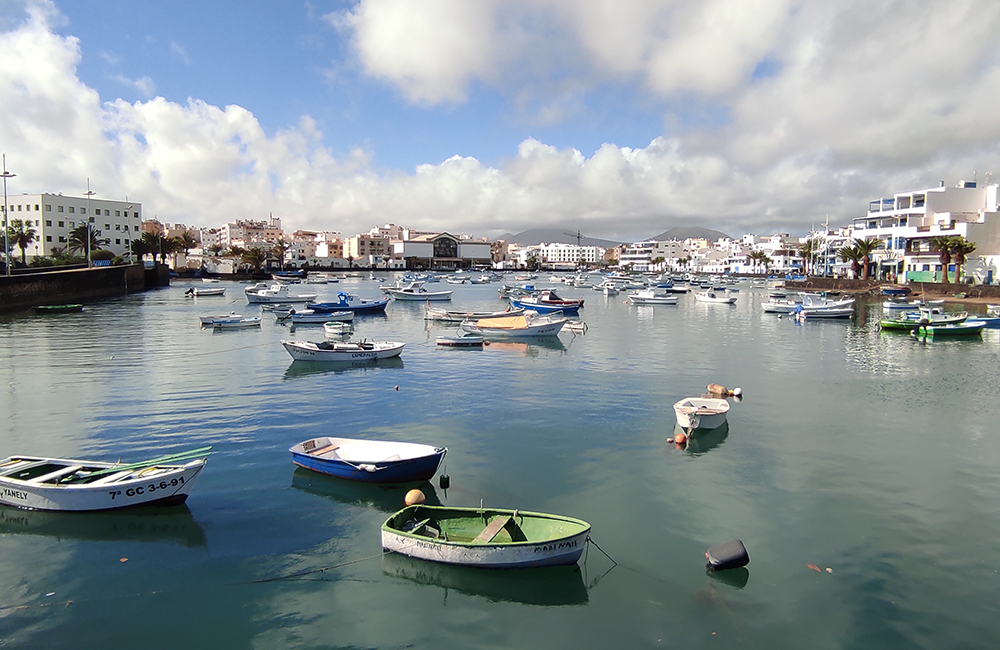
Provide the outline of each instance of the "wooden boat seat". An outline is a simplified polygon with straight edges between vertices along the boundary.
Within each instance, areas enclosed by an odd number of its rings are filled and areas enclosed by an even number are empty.
[[[492,542],[495,537],[504,529],[506,525],[513,522],[513,518],[508,515],[502,515],[494,518],[473,541],[473,543],[482,543],[484,544]]]
[[[83,468],[78,464],[77,466],[70,466],[61,468],[58,470],[27,480],[26,483],[42,483],[67,475],[72,474]]]
[[[332,444],[321,447],[315,448],[311,450],[307,450],[308,454],[315,457],[328,457],[332,458],[337,457],[336,450],[340,449],[339,445]]]

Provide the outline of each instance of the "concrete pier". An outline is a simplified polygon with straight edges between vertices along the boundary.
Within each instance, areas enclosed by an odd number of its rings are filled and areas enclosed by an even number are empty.
[[[169,271],[166,266],[159,264],[149,270],[138,264],[77,269],[62,269],[55,267],[40,269],[36,272],[19,272],[11,276],[0,276],[0,313],[23,311],[39,305],[83,303],[109,297],[141,292],[153,287],[169,285]]]

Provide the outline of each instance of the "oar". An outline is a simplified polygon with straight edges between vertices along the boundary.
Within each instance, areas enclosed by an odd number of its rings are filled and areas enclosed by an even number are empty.
[[[94,471],[85,475],[86,478],[124,471],[129,471],[153,466],[163,464],[173,464],[199,457],[209,456],[212,446],[187,451],[138,462],[118,465]]]

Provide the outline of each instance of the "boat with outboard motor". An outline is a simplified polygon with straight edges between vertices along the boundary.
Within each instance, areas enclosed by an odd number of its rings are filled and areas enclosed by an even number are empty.
[[[248,287],[244,290],[248,304],[273,303],[285,303],[308,302],[315,300],[318,294],[312,293],[292,294],[289,289],[289,285],[283,284],[278,284],[268,285],[265,283],[258,283],[252,286]]]
[[[336,302],[311,303],[306,305],[307,308],[318,312],[332,313],[338,311],[351,311],[357,313],[369,313],[384,312],[386,307],[390,301],[389,297],[372,300],[362,299],[356,295],[348,292],[338,292]]]

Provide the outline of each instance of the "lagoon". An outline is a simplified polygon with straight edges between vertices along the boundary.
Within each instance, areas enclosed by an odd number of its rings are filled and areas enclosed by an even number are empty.
[[[555,648],[834,648],[993,647],[1000,634],[996,541],[1000,536],[999,332],[987,331],[981,340],[925,342],[877,330],[878,305],[866,305],[852,320],[797,323],[760,312],[767,295],[743,283],[736,306],[698,303],[688,294],[675,306],[634,306],[586,289],[559,289],[567,297],[585,297],[586,335],[564,332],[550,344],[495,343],[481,350],[438,348],[433,339],[455,328],[424,321],[422,303],[393,303],[384,317],[358,317],[356,336],[407,342],[399,361],[335,369],[293,363],[278,341],[283,338],[322,339],[322,328],[277,326],[267,314],[260,329],[215,332],[199,328],[199,315],[231,311],[260,315],[242,299],[242,284],[226,283],[226,297],[186,298],[188,283],[88,305],[82,314],[3,316],[0,326],[0,457],[21,453],[129,461],[209,444],[215,451],[185,507],[159,512],[59,515],[0,508],[0,646],[37,648],[176,647]],[[591,522],[594,542],[579,571],[483,573],[381,556],[379,526],[401,504],[405,489],[358,486],[294,469],[287,448],[322,434],[403,440],[445,446],[450,488],[426,483],[427,496],[450,505],[486,505],[563,514]],[[708,382],[743,387],[745,398],[731,407],[728,429],[696,438],[686,450],[665,444],[674,433],[673,402],[703,392]],[[704,551],[734,538],[743,539],[752,560],[745,575],[706,574]],[[453,309],[502,309],[495,285],[453,285]],[[350,277],[338,284],[309,286],[331,297],[345,289],[376,298],[379,282]]]

